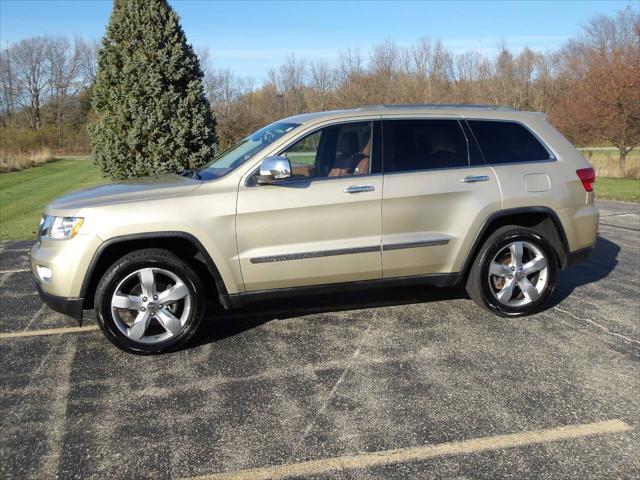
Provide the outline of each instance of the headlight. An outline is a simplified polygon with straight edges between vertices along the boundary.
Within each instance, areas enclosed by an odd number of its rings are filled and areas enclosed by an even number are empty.
[[[69,239],[74,237],[82,227],[84,219],[80,217],[66,217],[48,216],[44,215],[40,223],[39,239]]]

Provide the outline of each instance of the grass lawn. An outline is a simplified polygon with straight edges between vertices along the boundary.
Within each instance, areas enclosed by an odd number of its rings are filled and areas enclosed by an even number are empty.
[[[108,181],[102,177],[99,171],[90,160],[83,159],[60,159],[41,166],[35,167],[20,171],[0,174],[0,240],[13,239],[17,240],[28,239],[35,239],[37,235],[37,229],[45,204],[57,197],[68,192],[102,184]]]
[[[640,180],[628,179],[599,177],[596,180],[595,186],[596,198],[615,200],[619,200],[631,202],[640,202]]]

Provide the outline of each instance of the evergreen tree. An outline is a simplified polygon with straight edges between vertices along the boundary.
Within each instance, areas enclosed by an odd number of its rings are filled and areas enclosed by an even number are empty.
[[[176,13],[165,0],[115,0],[113,11],[98,56],[98,70],[93,91],[93,104],[98,118],[89,128],[95,160],[105,175],[117,179],[198,168],[212,159],[216,141],[215,124],[203,85],[203,73],[192,47],[187,42]]]

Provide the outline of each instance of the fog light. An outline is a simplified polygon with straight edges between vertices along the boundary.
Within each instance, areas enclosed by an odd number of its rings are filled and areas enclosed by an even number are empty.
[[[37,272],[40,279],[45,282],[49,282],[50,281],[52,276],[52,272],[49,268],[42,266],[39,265],[35,268],[37,268]]]

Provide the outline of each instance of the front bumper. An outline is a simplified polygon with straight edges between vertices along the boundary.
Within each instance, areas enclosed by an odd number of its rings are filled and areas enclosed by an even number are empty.
[[[82,324],[84,299],[80,298],[69,298],[61,297],[49,294],[44,291],[39,283],[36,281],[35,283],[40,297],[44,303],[54,311],[67,315],[78,320],[80,324]]]

